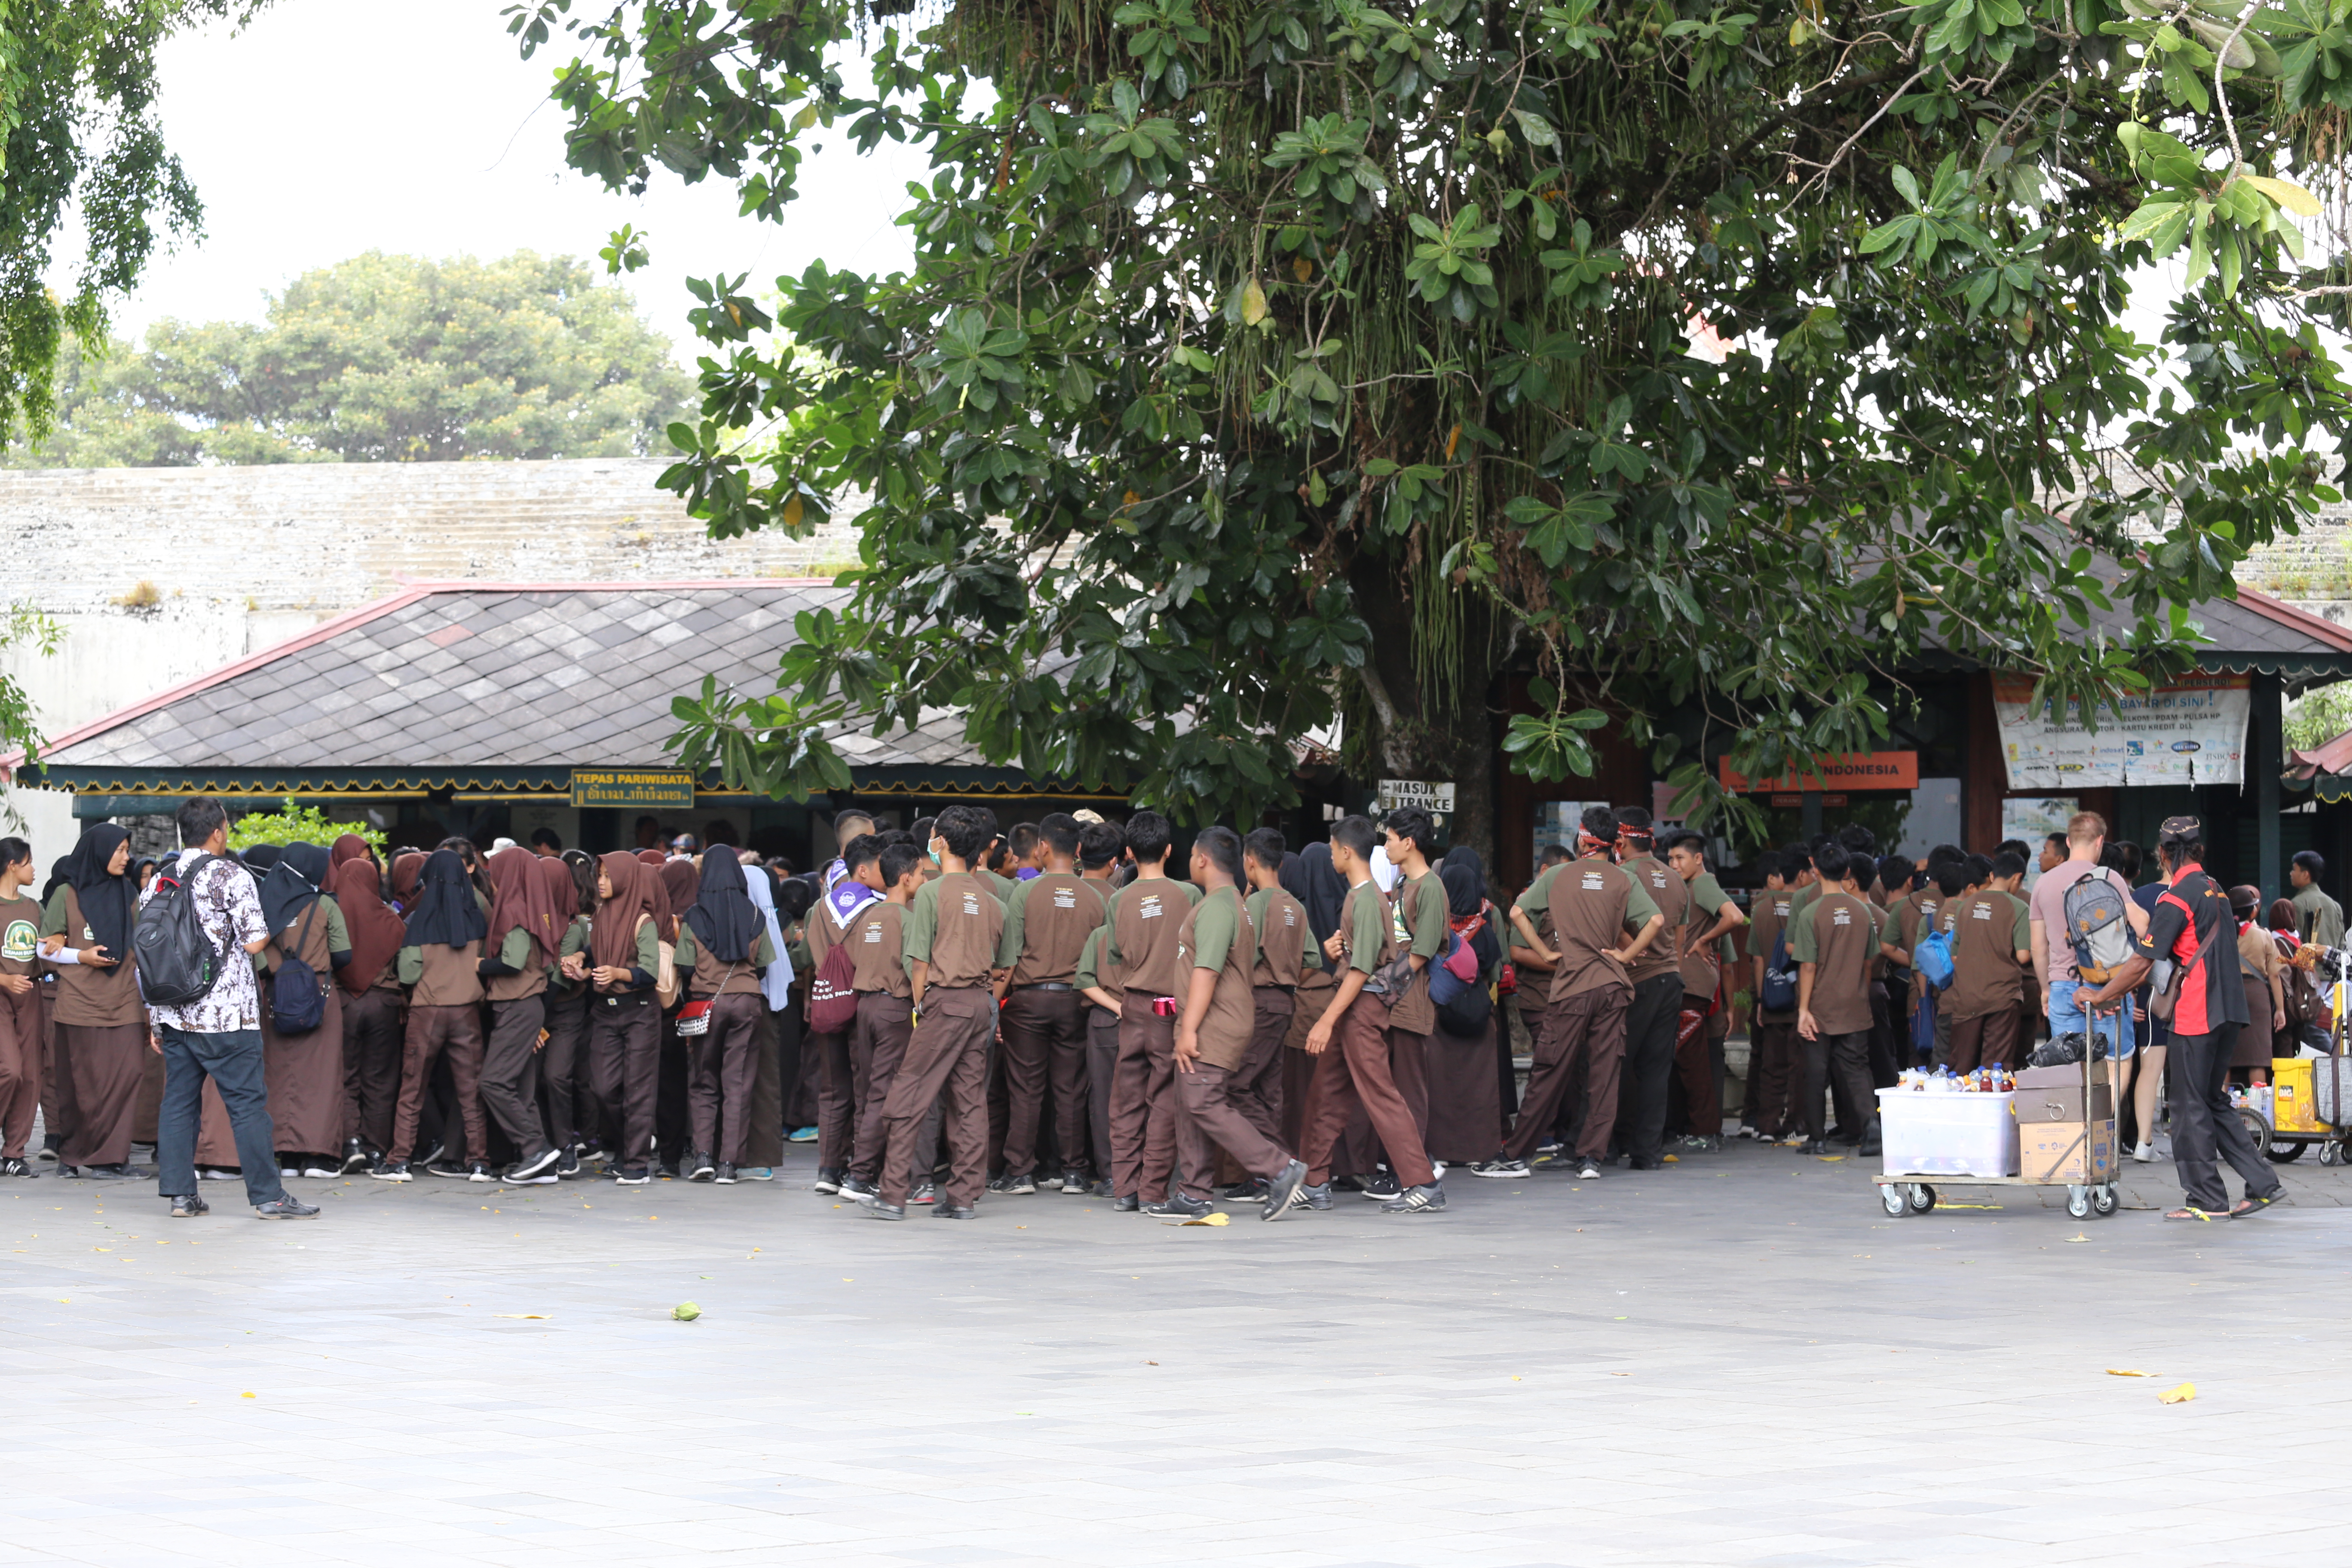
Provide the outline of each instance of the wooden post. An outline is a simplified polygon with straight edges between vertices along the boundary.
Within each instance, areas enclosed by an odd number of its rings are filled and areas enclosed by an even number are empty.
[[[2252,675],[2247,768],[2250,772],[2250,794],[2256,818],[2259,884],[2265,902],[2286,896],[2285,879],[2281,864],[2281,778],[2284,763],[2283,731],[2283,689],[2280,676],[2257,671]]]

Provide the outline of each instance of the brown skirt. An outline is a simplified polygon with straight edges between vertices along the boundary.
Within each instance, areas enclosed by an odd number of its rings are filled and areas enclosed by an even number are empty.
[[[344,1142],[345,1100],[341,988],[328,982],[320,1026],[304,1034],[285,1037],[275,1030],[266,996],[261,1016],[267,1100],[273,1125],[273,1149],[281,1153],[338,1154]],[[215,1092],[208,1102],[219,1103]]]
[[[1496,1020],[1490,1016],[1486,1030],[1475,1037],[1456,1037],[1441,1028],[1429,1037],[1423,1054],[1428,1088],[1429,1111],[1425,1139],[1429,1158],[1453,1164],[1496,1159],[1505,1136],[1498,1061],[1494,1043]]]

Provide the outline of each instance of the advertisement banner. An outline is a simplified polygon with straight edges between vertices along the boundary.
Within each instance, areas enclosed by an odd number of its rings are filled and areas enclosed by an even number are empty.
[[[2191,676],[2125,698],[2100,715],[2096,732],[2084,729],[2076,705],[2054,719],[2048,708],[2028,710],[2033,684],[2031,677],[1994,676],[1994,702],[2010,790],[2061,792],[2089,787],[2242,784],[2251,700],[2251,676],[2219,673]]]

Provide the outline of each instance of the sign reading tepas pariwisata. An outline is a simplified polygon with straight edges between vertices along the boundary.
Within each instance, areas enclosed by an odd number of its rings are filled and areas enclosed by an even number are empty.
[[[646,809],[691,809],[695,801],[695,775],[685,770],[641,769],[574,769],[571,773],[572,805],[575,807],[615,807]]]

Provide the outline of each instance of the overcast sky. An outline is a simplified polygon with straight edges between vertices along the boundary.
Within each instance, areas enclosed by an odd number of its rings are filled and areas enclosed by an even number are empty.
[[[651,231],[654,264],[626,279],[647,320],[685,347],[686,277],[751,272],[755,293],[822,257],[830,266],[884,270],[905,265],[909,252],[892,220],[908,180],[926,177],[925,161],[892,145],[865,160],[835,142],[803,166],[803,195],[783,226],[739,218],[730,184],[716,178],[688,189],[665,174],[643,200],[612,195],[563,163],[562,111],[545,99],[552,70],[572,54],[552,45],[524,63],[499,15],[507,0],[403,0],[395,6],[360,5],[357,0],[277,0],[241,35],[221,26],[173,40],[163,57],[161,109],[171,145],[184,161],[206,206],[205,236],[154,260],[138,294],[116,308],[117,329],[136,333],[159,318],[260,320],[266,295],[301,273],[375,248],[439,258],[466,252],[489,258],[522,249],[593,257],[620,222]],[[67,277],[79,252],[60,245]]]

